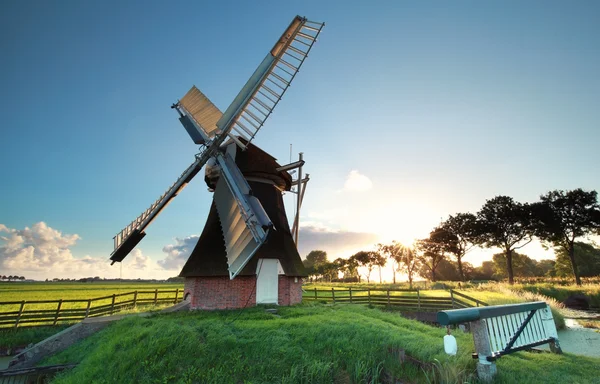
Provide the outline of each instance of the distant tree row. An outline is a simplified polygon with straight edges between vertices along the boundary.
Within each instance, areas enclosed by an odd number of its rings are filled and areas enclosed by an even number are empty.
[[[10,275],[8,276],[4,275],[0,275],[0,280],[5,281],[21,281],[25,280],[25,277],[23,276],[16,276]]]
[[[568,273],[574,276],[577,284],[581,286],[581,276],[594,276],[600,274],[600,251],[590,244],[576,241],[581,238],[600,233],[600,208],[597,198],[597,192],[577,189],[569,191],[554,190],[540,197],[540,201],[531,204],[518,202],[507,196],[498,196],[486,201],[477,214],[463,213],[451,215],[431,231],[428,238],[417,240],[411,247],[395,242],[388,244],[377,244],[374,251],[361,251],[346,259],[340,258],[329,263],[325,251],[313,251],[306,257],[305,264],[311,277],[332,281],[342,276],[343,281],[360,281],[359,267],[366,271],[365,278],[370,282],[371,273],[377,267],[381,283],[381,269],[389,263],[393,268],[394,284],[397,272],[407,275],[411,288],[414,277],[418,275],[433,281],[440,279],[464,281],[470,279],[508,278],[510,284],[514,283],[515,272],[519,276],[564,276]],[[534,239],[538,238],[544,246],[555,249],[556,261],[550,260],[536,261],[516,252]],[[484,262],[481,267],[475,268],[462,260],[473,247],[498,248],[503,252],[495,255],[492,261]]]

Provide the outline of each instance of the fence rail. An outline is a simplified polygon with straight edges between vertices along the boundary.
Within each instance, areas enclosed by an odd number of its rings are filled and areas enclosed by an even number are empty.
[[[316,301],[322,302],[379,305],[390,307],[400,307],[404,309],[428,311],[436,311],[448,309],[457,309],[484,306],[489,305],[486,303],[454,290],[444,291],[448,292],[449,296],[431,296],[429,293],[425,294],[420,290],[416,289],[354,289],[350,287],[346,289],[317,289],[317,288],[305,290],[303,294],[303,301],[307,302]]]
[[[31,300],[0,302],[0,328],[55,325],[80,321],[86,318],[111,315],[123,310],[133,308],[137,306],[165,304],[171,303],[175,304],[183,299],[183,290],[179,289],[171,290],[141,290],[88,299]]]

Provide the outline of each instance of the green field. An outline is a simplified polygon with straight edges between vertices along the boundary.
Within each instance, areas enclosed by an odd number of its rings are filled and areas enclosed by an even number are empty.
[[[161,291],[173,291],[177,289],[182,290],[183,284],[159,283],[57,283],[51,282],[17,283],[10,283],[0,283],[0,312],[11,310],[18,310],[20,304],[6,305],[2,305],[3,302],[38,301],[74,300],[85,300],[109,296],[115,294],[117,295],[137,291],[143,291],[145,292],[157,290]],[[27,308],[40,308],[55,307],[57,304],[41,304],[27,304]],[[83,303],[64,303],[63,308],[76,308],[86,305]],[[128,300],[131,297],[124,296],[122,297],[117,297],[116,302]],[[112,300],[108,298],[95,304],[106,304]],[[164,293],[160,293],[159,298],[166,297],[170,294]],[[154,294],[147,293],[148,298]],[[175,293],[170,293],[171,297]]]
[[[166,290],[183,289],[183,284],[175,283],[120,283],[116,282],[106,283],[99,282],[85,283],[41,282],[23,283],[19,282],[0,282],[0,302],[15,301],[51,300],[68,299],[88,299],[139,290],[155,290],[153,289]]]
[[[183,297],[183,284],[139,283],[71,283],[47,282],[45,283],[0,283],[0,328],[13,328],[16,324],[20,327],[68,324],[79,321],[88,316],[100,316],[125,311],[137,311],[141,307],[150,309],[151,306],[158,306],[172,305]]]

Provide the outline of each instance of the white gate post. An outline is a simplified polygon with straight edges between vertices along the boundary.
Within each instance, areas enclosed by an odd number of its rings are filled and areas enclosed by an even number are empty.
[[[545,309],[540,309],[542,321],[544,328],[546,336],[554,339],[554,341],[549,343],[549,346],[552,353],[562,354],[562,350],[559,344],[557,331],[551,310],[549,305],[547,304]]]
[[[487,357],[491,356],[492,354],[487,324],[485,319],[470,322],[471,333],[473,334],[475,349],[478,356],[477,371],[479,379],[484,382],[491,382],[497,372],[497,368],[495,362],[491,362],[487,360]]]

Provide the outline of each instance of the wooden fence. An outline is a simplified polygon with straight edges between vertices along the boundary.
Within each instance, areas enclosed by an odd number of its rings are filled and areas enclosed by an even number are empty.
[[[40,300],[4,302],[0,302],[0,328],[32,326],[46,326],[77,322],[89,317],[94,317],[110,315],[126,309],[131,309],[137,306],[167,304],[175,304],[183,299],[183,290],[179,289],[171,290],[156,290],[136,291],[89,299]]]
[[[315,301],[319,302],[346,303],[377,305],[389,307],[398,307],[409,310],[433,311],[481,306],[487,306],[487,303],[453,290],[445,291],[440,291],[449,294],[446,296],[436,296],[432,295],[433,291],[429,291],[423,292],[417,289],[355,289],[351,288],[311,289],[305,290],[303,294],[303,301],[308,302]]]

